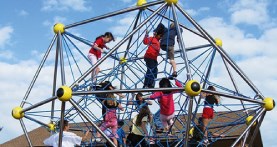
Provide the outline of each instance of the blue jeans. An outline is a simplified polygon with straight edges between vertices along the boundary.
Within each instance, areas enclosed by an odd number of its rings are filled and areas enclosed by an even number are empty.
[[[156,60],[148,58],[144,58],[145,63],[146,61],[147,71],[145,76],[144,87],[154,88],[155,84],[155,79],[157,78],[158,70],[157,65],[158,67],[158,62]]]
[[[160,108],[154,115],[153,120],[154,118],[154,122],[156,126],[156,129],[163,129],[163,125],[160,119]]]

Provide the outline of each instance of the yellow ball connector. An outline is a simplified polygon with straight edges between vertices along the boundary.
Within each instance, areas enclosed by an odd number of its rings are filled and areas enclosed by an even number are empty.
[[[13,110],[12,108],[12,116],[16,119],[20,119],[24,117],[24,113],[22,113],[23,108],[19,106],[17,108],[16,106]]]
[[[171,4],[175,4],[179,1],[177,0],[166,0],[164,1],[171,5]]]
[[[65,28],[64,24],[60,23],[58,23],[54,25],[53,29],[54,33],[58,34],[56,33],[60,32],[61,34],[65,32]]]
[[[69,101],[72,97],[72,89],[70,87],[66,86],[61,86],[57,91],[57,96],[61,102],[62,101],[65,102],[65,101]]]
[[[201,85],[195,80],[191,80],[187,82],[185,86],[185,91],[188,96],[196,96],[200,94],[201,90]]]

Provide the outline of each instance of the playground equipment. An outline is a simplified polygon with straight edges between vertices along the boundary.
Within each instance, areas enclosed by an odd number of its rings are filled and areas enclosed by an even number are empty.
[[[137,5],[132,7],[93,17],[82,21],[67,25],[60,23],[55,24],[53,28],[54,36],[20,105],[12,109],[12,116],[20,122],[29,145],[33,145],[23,120],[26,119],[45,127],[54,133],[57,127],[63,128],[54,124],[59,121],[63,122],[64,118],[76,123],[82,122],[86,125],[74,129],[82,131],[92,128],[92,139],[95,135],[95,131],[99,131],[108,143],[114,146],[113,142],[99,129],[98,125],[103,118],[101,111],[101,103],[97,95],[103,93],[120,93],[125,94],[125,98],[117,100],[125,107],[125,112],[118,112],[118,119],[125,121],[125,127],[129,127],[131,119],[137,111],[134,105],[127,105],[134,93],[142,92],[148,95],[152,92],[161,91],[157,86],[153,88],[142,88],[146,69],[143,56],[147,46],[142,44],[142,40],[146,31],[152,32],[159,23],[165,24],[169,28],[170,24],[175,23],[178,41],[175,45],[175,59],[177,63],[178,75],[176,79],[183,83],[183,87],[162,88],[162,90],[180,91],[174,97],[175,106],[174,133],[169,137],[167,132],[158,133],[154,132],[152,136],[145,136],[154,138],[157,146],[187,146],[193,144],[200,146],[204,144],[202,140],[192,143],[192,129],[202,129],[197,126],[197,113],[202,113],[203,99],[199,96],[200,92],[215,94],[224,99],[215,109],[215,118],[208,124],[213,127],[213,131],[227,136],[237,130],[243,130],[231,146],[235,146],[239,142],[251,145],[256,135],[266,113],[274,108],[275,104],[273,99],[263,95],[227,53],[223,48],[223,41],[210,35],[178,4],[178,0],[161,0],[150,2],[143,0],[138,0]],[[86,55],[93,41],[80,36],[71,32],[71,28],[92,24],[98,24],[98,21],[122,15],[127,16],[136,13],[132,23],[128,24],[129,28],[122,38],[118,38],[118,42],[100,59],[95,65],[91,66]],[[41,71],[48,69],[53,66],[53,77],[52,92],[48,98],[37,96],[33,89],[40,86],[37,81],[41,77]],[[167,58],[166,52],[161,50],[158,62],[158,77],[154,79],[157,83],[162,77],[171,77],[172,69]],[[101,71],[97,76],[97,84],[107,80],[120,87],[114,90],[96,90],[93,82],[92,84],[90,73],[98,66],[102,66]],[[246,142],[251,127],[256,127],[250,142]],[[154,109],[159,109],[157,100],[153,105],[148,107],[155,113]],[[217,88],[217,91],[206,90],[209,84]],[[195,38],[196,42],[191,43],[187,40],[186,36]],[[88,141],[86,145],[93,146],[100,143]],[[210,145],[222,138],[218,137],[210,141]],[[237,117],[233,118],[229,117],[228,113],[234,113]],[[224,122],[217,122],[217,118],[226,118]],[[60,135],[59,146],[61,143],[62,129]],[[54,61],[49,61],[52,54]],[[156,130],[153,124],[151,129]],[[219,75],[224,78],[218,79]]]

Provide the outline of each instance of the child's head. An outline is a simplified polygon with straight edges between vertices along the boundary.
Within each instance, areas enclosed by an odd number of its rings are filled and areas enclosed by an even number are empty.
[[[208,90],[216,91],[215,87],[214,86],[210,86],[209,85]]]
[[[118,121],[118,127],[120,128],[124,125],[124,121],[123,120],[119,120],[121,121]]]
[[[107,105],[111,106],[115,106],[116,104],[116,98],[112,93],[108,93],[110,94],[107,94],[107,99],[108,97],[107,101]]]
[[[136,98],[136,101],[142,101],[143,100],[142,96],[144,95],[140,92],[138,92],[135,98]]]
[[[159,85],[160,88],[171,88],[172,86],[169,79],[167,78],[162,78],[162,80],[160,80]],[[167,94],[171,92],[169,91],[163,91],[163,93]]]
[[[104,42],[107,43],[113,40],[114,42],[114,38],[112,33],[111,32],[107,32],[103,35],[104,39]]]
[[[155,36],[158,40],[161,39],[164,33],[164,31],[162,30],[158,30],[155,32]]]

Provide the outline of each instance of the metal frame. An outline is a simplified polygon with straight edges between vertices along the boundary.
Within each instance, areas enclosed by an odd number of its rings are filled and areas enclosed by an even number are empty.
[[[256,94],[263,99],[264,97],[256,87],[221,47],[217,46],[213,38],[190,16],[181,8],[179,4],[172,4],[170,5],[163,1],[157,0],[158,1],[151,2],[144,5],[131,7],[92,18],[75,23],[65,26],[65,29],[67,29],[99,20],[118,15],[137,10],[139,10],[136,20],[131,32],[114,46],[107,54],[97,61],[97,63],[91,67],[69,87],[72,88],[83,80],[98,66],[127,41],[128,41],[127,50],[124,55],[125,58],[134,34],[156,15],[160,15],[162,17],[174,22],[177,29],[177,35],[180,40],[179,44],[180,48],[180,51],[174,51],[181,53],[184,60],[188,80],[193,79],[191,73],[190,66],[188,61],[187,52],[201,48],[213,46],[216,51],[219,52],[237,93],[239,91],[236,83],[228,66],[228,63],[252,89]],[[55,34],[33,78],[31,82],[20,106],[23,107],[29,95],[46,60],[52,48],[55,41],[56,41],[56,52],[53,85],[52,97],[26,108],[20,112],[23,113],[43,105],[49,102],[52,102],[51,111],[51,123],[53,122],[54,114],[55,101],[57,98],[55,95],[56,92],[58,64],[60,64],[61,76],[61,81],[62,85],[66,85],[66,80],[64,68],[64,61],[62,45],[62,34],[60,33]],[[231,146],[235,146],[242,138],[244,135],[243,146],[246,142],[246,138],[248,137],[248,133],[252,125],[259,119],[258,125],[256,125],[255,131],[248,145],[252,145],[266,113],[265,109],[263,108],[264,102],[257,100],[234,95],[227,93],[207,90],[203,89],[202,92],[214,94],[228,98],[240,100],[244,109],[243,101],[249,102],[261,105],[260,111],[254,117],[250,124]],[[138,89],[122,89],[122,83],[120,86],[120,90],[100,91],[81,91],[73,92],[72,96],[97,94],[100,93],[128,93],[141,92],[170,91],[183,91],[185,88],[160,88]],[[185,44],[182,36],[180,27],[184,28],[201,37],[207,40],[210,44],[203,45],[187,48],[185,48]],[[69,102],[72,106],[69,110],[76,109],[80,114],[82,116],[113,146],[115,146],[111,140],[100,129],[93,121],[78,105],[84,99],[82,98],[77,102],[71,99]],[[59,146],[62,146],[63,122],[64,118],[68,113],[69,111],[65,112],[65,108],[66,102],[62,102],[61,105],[60,123],[59,142]],[[187,28],[179,22],[177,15],[177,10],[185,16],[200,33]],[[194,118],[191,119],[193,104],[193,99],[196,97],[190,97],[189,96],[188,109],[188,116],[185,129],[190,130],[190,125]],[[161,14],[160,11],[168,5],[169,5],[173,14],[173,20]],[[145,8],[153,13],[142,22],[138,24],[139,17],[144,8]],[[19,119],[22,128],[29,145],[32,146],[32,144],[25,126],[23,119]],[[178,142],[176,146],[177,146],[184,142],[184,146],[188,146],[188,141],[189,131],[186,130],[185,137]],[[28,116],[24,116],[25,118],[38,123],[44,126],[48,126],[47,124]],[[155,11],[147,7],[152,6],[161,4]],[[211,63],[205,77],[208,79],[212,65]],[[201,102],[199,97],[198,104]],[[124,78],[122,73],[121,79]],[[121,69],[124,70],[124,65]],[[204,82],[204,88],[206,83]]]

